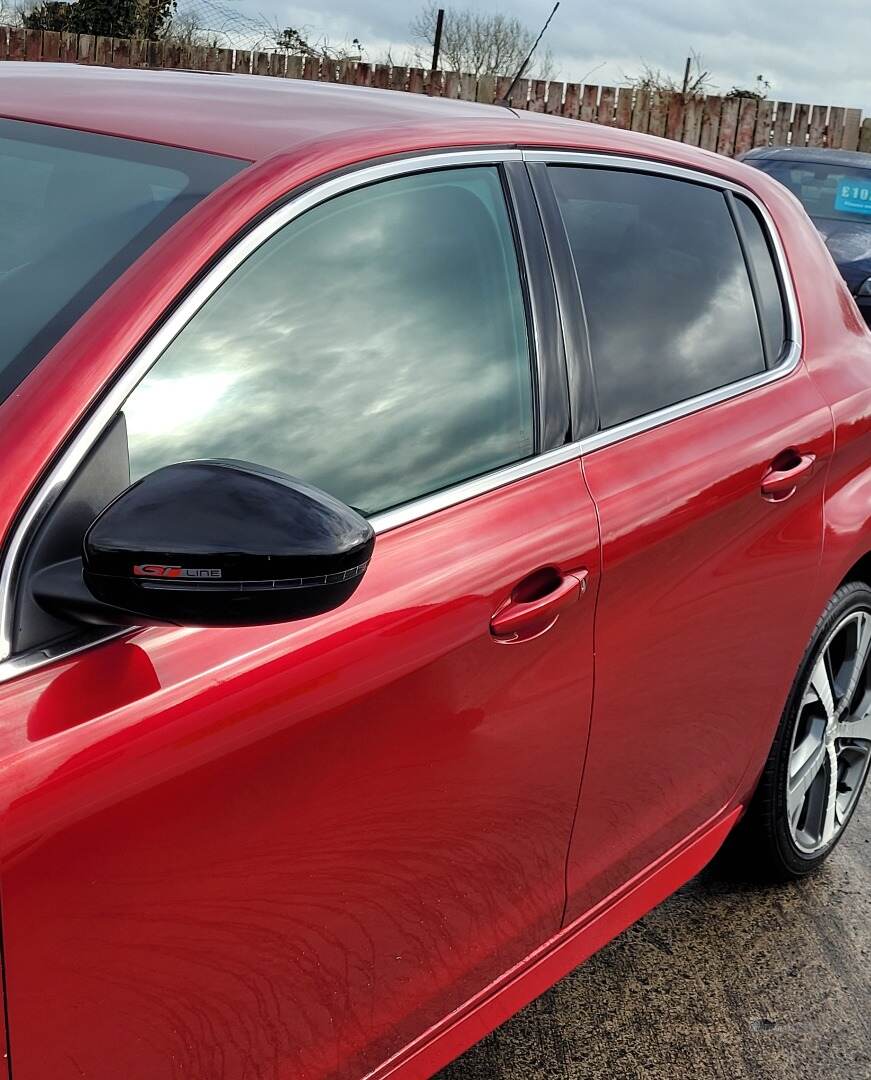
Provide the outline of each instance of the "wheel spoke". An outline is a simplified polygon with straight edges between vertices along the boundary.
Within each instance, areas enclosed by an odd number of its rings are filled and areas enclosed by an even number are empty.
[[[849,710],[850,706],[858,685],[864,673],[871,648],[871,616],[863,612],[858,614],[856,626],[856,652],[854,657],[847,688],[840,701],[837,710],[838,715]]]
[[[871,743],[871,708],[860,717],[848,717],[838,722],[835,727],[835,734],[837,739],[857,740]]]
[[[826,846],[834,837],[838,829],[837,814],[837,797],[838,767],[837,756],[833,746],[829,746],[827,754],[829,767],[828,772],[828,781],[822,818],[821,843]]]
[[[810,684],[825,712],[827,721],[831,721],[835,711],[833,689],[827,666],[825,662],[825,653],[818,658],[811,676]]]
[[[818,742],[809,754],[803,743],[799,748],[801,763],[794,777],[790,778],[787,794],[787,809],[790,820],[794,822],[798,817],[804,803],[807,793],[813,782],[825,764],[827,753],[824,742]]]

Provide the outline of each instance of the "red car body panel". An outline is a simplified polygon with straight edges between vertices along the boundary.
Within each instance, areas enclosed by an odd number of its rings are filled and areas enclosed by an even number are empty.
[[[413,1039],[433,1016],[450,1012],[558,932],[563,912],[565,854],[574,818],[590,713],[598,529],[576,462],[569,463],[382,537],[359,592],[337,612],[281,628],[146,631],[15,681],[0,692],[0,757],[15,766],[4,785],[3,901],[9,951],[9,1012],[18,1074],[28,1076],[100,1075],[111,1047],[110,1075],[134,1077],[360,1077]],[[486,633],[489,618],[521,579],[544,565],[588,571],[586,594],[537,640],[501,645]]]
[[[757,770],[772,742],[787,691],[781,674],[796,671],[808,639],[809,606],[821,555],[824,483],[833,445],[831,415],[802,365],[780,382],[584,455],[584,472],[600,516],[604,570],[596,621],[596,695],[590,747],[569,869],[569,918],[577,918],[730,802],[748,771]],[[816,456],[815,470],[793,497],[775,505],[760,498],[761,478],[785,449],[797,447]],[[746,701],[762,702],[751,723],[746,716]]]
[[[0,684],[0,870],[8,1010],[16,1080],[302,1077],[426,1077],[693,875],[715,851],[751,794],[804,645],[829,594],[871,547],[871,339],[821,241],[791,194],[761,172],[691,147],[598,126],[370,91],[300,86],[296,111],[285,108],[287,88],[261,78],[102,72],[0,64],[0,108],[5,115],[225,153],[256,161],[187,214],[112,286],[0,408],[0,536],[6,537],[47,467],[148,332],[236,234],[276,200],[331,171],[383,156],[462,146],[574,147],[665,160],[743,183],[766,203],[779,233],[796,286],[804,338],[804,360],[786,379],[588,455],[380,537],[371,568],[354,599],[334,613],[291,626],[227,630],[146,630]],[[499,646],[487,635],[487,620],[521,578],[544,565],[589,573],[587,593],[537,641]],[[759,496],[761,477],[779,451],[794,445],[817,455],[817,468],[794,500],[772,507]],[[744,691],[765,705],[749,725],[730,700],[710,701],[710,685],[737,667]],[[665,709],[684,667],[661,667],[687,649],[700,661],[678,710]],[[629,656],[652,698],[640,711],[624,669]],[[619,803],[608,788],[608,772],[619,767],[635,782]],[[747,615],[773,627],[762,656]],[[589,734],[578,820],[574,816]]]

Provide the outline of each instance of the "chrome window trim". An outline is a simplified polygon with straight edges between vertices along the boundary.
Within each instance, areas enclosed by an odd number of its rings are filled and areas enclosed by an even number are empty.
[[[553,150],[526,150],[524,160],[556,165],[563,164],[615,168],[651,173],[730,191],[741,196],[755,207],[763,224],[774,255],[786,311],[785,350],[777,364],[759,373],[600,431],[582,440],[579,447],[584,455],[715,404],[720,403],[776,381],[790,374],[799,364],[802,354],[802,335],[794,284],[778,231],[766,207],[751,190],[715,174],[632,156],[581,151]]]
[[[437,169],[471,165],[497,165],[506,161],[523,161],[522,151],[516,148],[484,148],[427,152],[372,164],[365,164],[320,182],[296,196],[290,191],[287,200],[241,237],[215,264],[123,367],[30,500],[12,532],[0,571],[0,682],[87,646],[69,644],[68,652],[42,648],[16,656],[11,651],[12,627],[20,561],[30,539],[105,427],[137,385],[189,321],[223,283],[257,248],[292,220],[336,195],[385,179]],[[533,457],[374,517],[373,523],[380,532],[495,488],[556,463]],[[538,330],[533,319],[533,340],[538,345]],[[99,641],[118,635],[115,628]]]

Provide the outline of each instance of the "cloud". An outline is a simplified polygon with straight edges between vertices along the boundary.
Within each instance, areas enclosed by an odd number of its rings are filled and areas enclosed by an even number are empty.
[[[686,57],[693,51],[700,53],[714,83],[724,92],[736,84],[748,86],[761,74],[772,83],[772,96],[782,100],[861,107],[871,113],[871,82],[868,78],[867,54],[871,33],[871,7],[857,0],[843,0],[833,9],[824,9],[809,0],[771,0],[763,4],[749,0],[733,0],[728,5],[701,0],[626,0],[622,3],[591,6],[578,0],[563,0],[545,41],[555,54],[560,78],[577,81],[592,71],[591,81],[618,85],[646,63],[680,77]],[[396,54],[411,45],[408,24],[421,5],[403,0],[328,0],[316,7],[272,0],[240,0],[239,9],[251,14],[260,13],[283,24],[306,27],[313,36],[339,41],[358,37],[374,59],[391,46]],[[542,26],[553,0],[461,0],[457,5],[515,15],[530,27]]]

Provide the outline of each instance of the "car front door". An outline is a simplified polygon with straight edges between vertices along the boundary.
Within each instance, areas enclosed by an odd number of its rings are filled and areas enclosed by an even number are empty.
[[[607,897],[718,815],[763,762],[815,617],[807,602],[821,553],[823,484],[833,442],[831,418],[801,361],[800,331],[785,267],[763,209],[746,190],[697,175],[628,159],[615,167],[594,159],[542,157],[531,166],[557,251],[566,244],[579,281],[589,345],[586,393],[595,398],[598,427],[583,443],[583,470],[601,521],[602,577],[596,620],[596,685],[591,737],[569,868],[568,921]]]
[[[567,405],[551,280],[529,263],[544,256],[521,171],[516,204],[507,196],[509,166],[445,157],[426,166],[408,161],[347,176],[329,201],[307,194],[306,213],[283,208],[269,236],[245,257],[229,252],[223,284],[161,333],[168,346],[135,358],[142,376],[129,398],[102,402],[109,434],[83,458],[75,483],[84,483],[97,454],[129,459],[132,478],[190,457],[235,457],[295,473],[367,513],[378,534],[371,566],[353,599],[327,615],[281,626],[222,630],[157,627],[97,640],[81,651],[30,652],[7,663],[0,691],[4,960],[12,1051],[17,1080],[313,1077],[357,1078],[375,1067],[511,967],[559,929],[565,898],[564,871],[588,733],[592,691],[592,622],[598,577],[598,527],[575,449],[565,445]],[[27,608],[25,579],[16,632],[33,636],[40,617]],[[516,230],[526,233],[525,257],[515,247]]]

